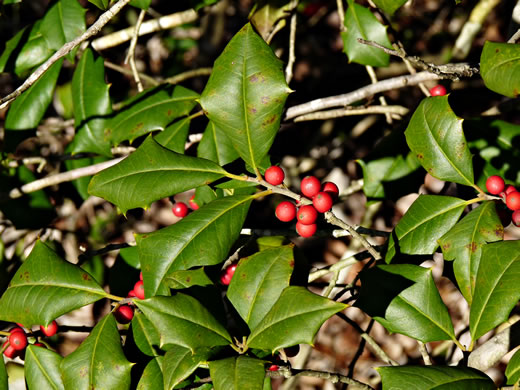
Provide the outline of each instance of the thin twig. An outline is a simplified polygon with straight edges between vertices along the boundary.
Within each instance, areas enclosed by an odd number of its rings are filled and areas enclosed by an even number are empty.
[[[366,345],[366,339],[362,338],[355,355],[354,356],[351,361],[348,368],[348,375],[349,377],[353,377],[355,366],[357,362],[363,353]],[[374,323],[374,319],[371,319],[366,329],[365,333],[369,334],[372,328]]]
[[[1,99],[0,100],[0,109],[5,108],[32,85],[56,62],[63,57],[70,53],[73,49],[86,40],[95,35],[126,5],[131,1],[129,0],[119,0],[114,6],[101,15],[95,23],[90,27],[80,36],[71,41],[66,43],[47,60],[41,65],[26,79],[22,85],[18,87],[15,91]]]
[[[286,68],[286,73],[285,71],[287,85],[292,80],[293,74],[293,68],[295,61],[295,39],[296,33],[297,17],[297,13],[295,12],[291,15],[290,24],[289,50],[288,62]]]
[[[344,23],[345,17],[345,13],[343,5],[343,0],[336,0],[337,10],[339,18],[339,27],[341,32],[345,32],[347,30]]]
[[[373,390],[373,388],[366,384],[355,380],[346,376],[340,374],[321,371],[300,369],[296,369],[286,366],[281,366],[278,371],[267,371],[267,375],[272,378],[277,378],[282,377],[287,379],[292,377],[305,376],[318,378],[327,380],[334,384],[335,383],[343,383],[347,384],[353,388],[351,389],[369,390]]]
[[[137,43],[137,40],[139,36],[139,32],[146,12],[145,10],[141,10],[136,23],[134,33],[132,38],[130,44],[127,56],[123,62],[128,63],[129,61],[135,83],[136,82],[138,92],[143,92],[143,86],[136,66],[135,57],[135,51]]]
[[[211,74],[212,70],[213,69],[208,67],[206,68],[201,68],[187,71],[176,75],[171,77],[164,80],[165,83],[173,84],[177,84],[187,79],[200,76],[207,76]]]
[[[430,357],[425,344],[423,342],[419,341],[417,341],[419,346],[419,350],[423,358],[424,364],[428,366],[433,364],[432,363]]]
[[[373,67],[369,65],[366,65],[365,67],[370,78],[372,84],[376,84],[378,81],[376,74]],[[391,113],[387,112],[385,114],[386,120],[388,124],[392,124],[392,117]],[[387,106],[387,104],[386,100],[384,96],[379,96],[379,100],[382,106]]]
[[[410,74],[416,74],[417,72],[415,68],[414,69],[410,62],[407,58],[402,58],[403,62],[405,65]],[[428,89],[424,84],[425,83],[419,83],[418,85],[420,89],[426,97],[427,97],[431,96]],[[403,44],[399,41],[392,46],[396,49],[400,49],[402,53],[406,54]]]
[[[520,27],[511,37],[507,42],[508,43],[512,43],[512,44],[516,43],[517,40],[520,39]]]
[[[371,106],[360,108],[346,108],[323,111],[321,111],[299,116],[294,118],[294,122],[298,122],[316,120],[323,120],[348,116],[375,114],[384,114],[386,115],[391,114],[403,116],[407,114],[409,110],[408,108],[396,105],[394,106]]]
[[[126,68],[110,62],[106,60],[105,59],[104,64],[106,67],[126,75],[128,75],[132,76],[133,74],[132,70]],[[157,80],[150,76],[143,73],[139,72],[139,78],[152,86],[156,86],[160,84],[160,81]]]
[[[336,272],[349,267],[365,259],[368,255],[368,251],[362,252],[338,261],[330,266],[326,267],[310,273],[308,278],[308,282],[310,283],[332,272]]]

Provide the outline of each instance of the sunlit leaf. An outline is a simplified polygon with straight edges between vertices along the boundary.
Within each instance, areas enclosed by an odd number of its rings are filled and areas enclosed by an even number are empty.
[[[498,43],[486,41],[481,54],[480,63],[480,71],[486,87],[495,92],[509,97],[516,98],[520,92],[520,48],[518,44],[508,43]]]
[[[258,359],[246,356],[239,356],[220,360],[210,361],[209,364],[211,378],[212,378],[215,390],[262,390],[265,376],[264,362]]]
[[[259,0],[256,4],[256,9],[251,18],[250,19],[252,23],[265,41],[268,37],[277,23],[282,23],[285,25],[285,20],[290,14],[291,8],[291,4],[290,0]]]
[[[137,390],[163,389],[164,385],[162,369],[161,370],[163,358],[162,356],[157,356],[148,363],[146,367],[141,376],[141,378],[137,386]]]
[[[194,372],[202,362],[206,362],[213,352],[208,348],[197,349],[194,353],[189,349],[176,345],[167,351],[164,357],[163,366],[165,386],[165,390],[171,390]]]
[[[157,142],[163,146],[175,152],[179,153],[184,154],[186,141],[189,131],[190,124],[191,120],[189,117],[185,117],[169,125],[162,131],[154,137]],[[204,158],[204,156],[198,156]]]
[[[29,345],[26,350],[25,357],[25,376],[29,389],[53,390],[64,389],[64,385],[61,376],[60,365],[62,360],[62,356],[55,352],[39,346]]]
[[[148,319],[145,315],[138,311],[136,311],[132,320],[132,325],[131,325],[134,341],[138,348],[145,354],[149,356],[157,356],[158,352],[156,347],[158,347],[160,343],[160,336],[158,332],[152,323]]]
[[[165,277],[165,281],[171,289],[181,289],[188,288],[194,286],[205,286],[213,284],[212,280],[208,277],[204,271],[204,267],[192,270],[185,270],[175,271],[169,274]]]
[[[513,356],[512,356],[507,365],[505,372],[505,374],[507,378],[507,384],[512,385],[520,380],[520,350],[517,350]]]
[[[377,7],[383,11],[391,15],[393,15],[397,9],[398,9],[408,1],[406,0],[373,0]]]
[[[211,121],[209,121],[198,147],[197,152],[198,157],[206,158],[222,166],[236,160],[239,156],[237,152],[233,147],[229,139],[223,131]]]

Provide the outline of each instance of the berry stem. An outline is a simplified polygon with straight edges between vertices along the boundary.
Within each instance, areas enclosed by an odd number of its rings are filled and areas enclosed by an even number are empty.
[[[3,336],[8,337],[10,334],[10,332],[4,331],[0,331],[0,336]]]
[[[106,298],[116,301],[120,302],[121,301],[122,301],[127,298],[117,296],[110,294],[106,294]]]

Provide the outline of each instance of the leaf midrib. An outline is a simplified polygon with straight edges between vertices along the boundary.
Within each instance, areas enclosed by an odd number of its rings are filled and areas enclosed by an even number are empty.
[[[258,170],[255,159],[254,151],[252,145],[249,122],[249,118],[247,114],[246,89],[246,59],[247,57],[244,53],[243,57],[242,66],[242,107],[244,115],[246,131],[247,141],[250,157],[251,155],[251,165],[255,174]],[[244,52],[247,49],[249,40],[249,34],[246,34],[244,48],[243,47]]]
[[[47,287],[62,288],[81,291],[87,292],[106,297],[108,294],[103,290],[99,291],[87,289],[88,288],[71,287],[67,285],[58,284],[54,283],[53,284],[39,283],[25,283],[23,284],[12,285],[7,289],[11,290],[15,288],[28,287],[42,286]]]
[[[33,360],[37,365],[40,370],[40,372],[44,375],[47,380],[52,386],[55,389],[59,389],[54,382],[50,376],[47,371],[40,363],[40,361],[37,356],[32,350],[32,348],[28,348],[29,353],[33,356]],[[32,347],[35,348],[41,348],[39,347]]]

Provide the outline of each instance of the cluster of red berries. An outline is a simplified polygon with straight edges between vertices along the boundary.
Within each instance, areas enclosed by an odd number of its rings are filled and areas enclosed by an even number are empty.
[[[233,264],[225,268],[222,272],[220,278],[221,283],[227,287],[230,283],[232,278],[235,272],[237,265],[238,264],[234,263]]]
[[[17,324],[19,325],[9,331],[10,334],[7,341],[6,340],[2,346],[3,352],[6,357],[13,359],[18,356],[23,358],[24,352],[28,344],[28,340],[27,335],[21,324]],[[47,326],[40,325],[40,330],[44,336],[48,337],[52,337],[56,334],[58,330],[58,323],[54,320]],[[45,348],[44,344],[37,342],[32,345],[43,347]]]
[[[132,321],[134,314],[134,308],[132,304],[118,306],[114,312],[114,315],[117,321],[122,324],[126,324]],[[144,299],[145,297],[143,280],[142,271],[140,274],[140,280],[136,282],[133,289],[128,292],[127,298],[131,298]]]
[[[297,209],[295,204],[289,201],[283,201],[276,207],[275,214],[280,221],[289,222],[297,217],[296,230],[301,237],[311,237],[317,231],[317,226],[315,222],[319,213],[325,213],[331,209],[334,201],[339,196],[339,190],[336,184],[329,182],[322,183],[314,176],[307,176],[302,180],[300,188],[302,195],[312,200],[312,205],[303,205]],[[277,166],[272,166],[265,171],[265,179],[269,184],[276,185],[281,185],[285,177],[283,170]]]
[[[194,200],[195,196],[195,194],[188,200],[189,207],[189,209],[185,202],[175,202],[172,208],[172,211],[174,215],[180,218],[184,218],[188,213],[190,207],[192,210],[196,210],[200,207],[199,206]]]
[[[520,226],[520,193],[514,186],[510,185],[506,187],[505,182],[503,178],[497,175],[489,176],[486,182],[486,188],[489,193],[495,195],[499,195],[504,201],[508,209],[512,210],[513,212],[511,217],[512,221],[515,226]]]
[[[446,95],[447,91],[445,87],[444,86],[439,84],[433,87],[429,90],[431,96],[442,96]]]

